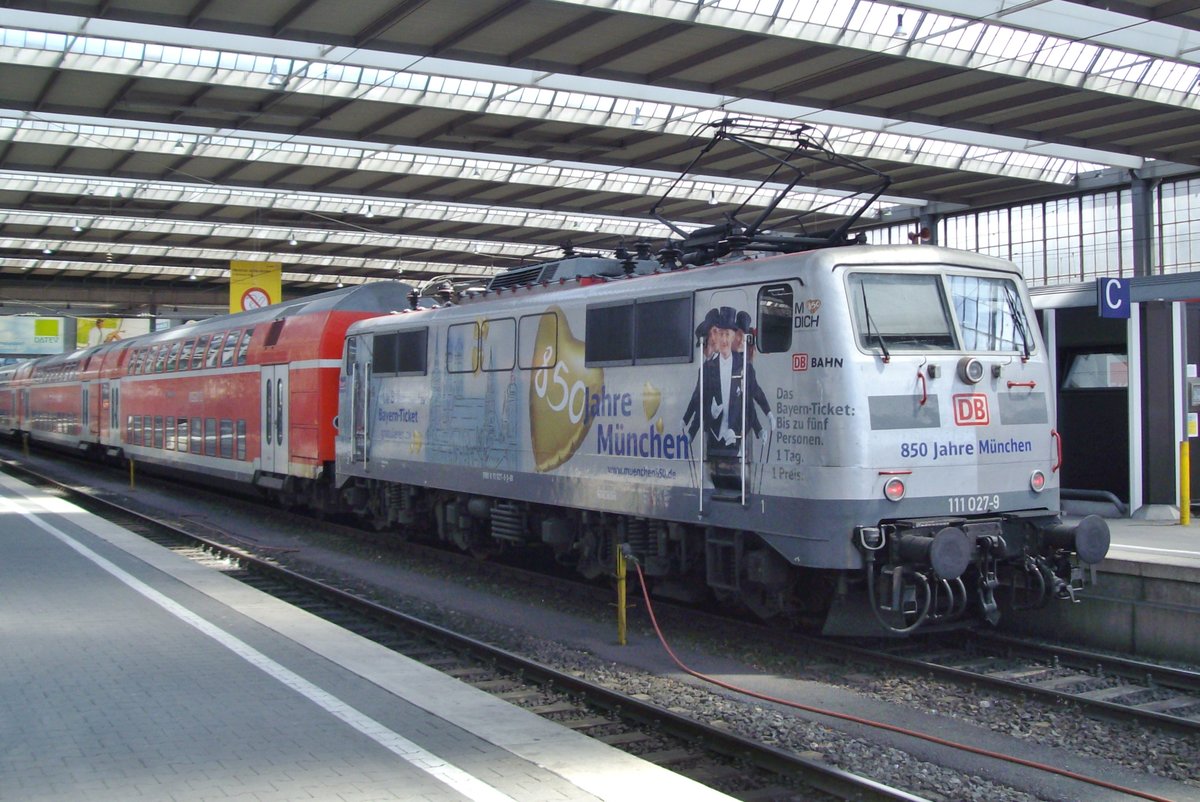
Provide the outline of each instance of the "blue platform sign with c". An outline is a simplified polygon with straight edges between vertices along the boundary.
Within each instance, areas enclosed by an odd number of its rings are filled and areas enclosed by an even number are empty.
[[[1107,318],[1130,318],[1130,287],[1128,279],[1108,277],[1097,278],[1098,308],[1100,317]]]

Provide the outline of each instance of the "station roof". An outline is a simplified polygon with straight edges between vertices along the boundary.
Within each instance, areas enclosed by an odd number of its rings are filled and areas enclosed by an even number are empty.
[[[893,4],[854,0],[397,0],[5,0],[0,6],[0,310],[112,314],[225,307],[229,260],[282,261],[285,298],[379,277],[421,282],[440,276],[482,280],[496,271],[561,254],[563,245],[594,252],[670,236],[647,212],[707,138],[710,123],[728,117],[808,125],[838,150],[894,180],[865,222],[1015,203],[1147,177],[1200,173],[1200,10],[1167,0],[1052,0],[1014,4],[1000,0],[946,0]],[[768,175],[758,162],[730,155],[678,186],[687,202],[671,207],[681,227],[706,225],[755,195]],[[850,212],[845,198],[862,188],[860,177],[832,165],[805,176],[805,193],[788,200],[799,211],[816,208],[831,221]]]

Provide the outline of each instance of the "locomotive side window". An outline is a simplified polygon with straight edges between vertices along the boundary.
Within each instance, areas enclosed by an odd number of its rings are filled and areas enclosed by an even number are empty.
[[[692,299],[690,295],[637,302],[635,308],[635,364],[658,364],[690,361],[692,356]]]
[[[254,328],[247,328],[242,335],[237,351],[236,364],[239,366],[247,364],[248,352]]]
[[[514,319],[491,319],[483,326],[481,348],[482,366],[484,371],[508,371],[513,369],[515,362],[516,340],[516,325]]]
[[[858,344],[865,351],[885,354],[890,350],[953,350],[957,345],[939,275],[903,275],[872,273],[859,273],[849,276],[848,289]]]
[[[964,349],[974,351],[1020,352],[1027,355],[1033,346],[1023,305],[1015,284],[1011,280],[974,276],[950,275],[949,280],[954,307],[959,319]]]
[[[446,368],[448,373],[474,373],[478,368],[479,342],[479,327],[476,323],[450,325],[448,329],[446,343]]]
[[[787,352],[791,350],[792,344],[793,319],[792,315],[794,302],[792,287],[785,285],[769,285],[761,288],[758,297],[758,329],[755,341],[756,350],[761,353]]]
[[[373,340],[373,350],[371,354],[371,372],[375,375],[395,373],[398,363],[399,334],[393,333],[376,335]]]
[[[427,328],[374,335],[371,368],[372,375],[424,375],[427,371]]]
[[[192,355],[190,369],[199,369],[204,363],[204,358],[208,345],[210,339],[209,335],[202,335],[198,340],[196,344],[195,349]]]
[[[558,348],[557,343],[558,319],[555,313],[521,316],[518,325],[518,339],[519,367],[524,370],[553,368],[557,362]]]
[[[605,366],[628,365],[633,363],[633,342],[634,304],[627,302],[621,302],[616,304],[588,307],[586,311],[585,366]]]

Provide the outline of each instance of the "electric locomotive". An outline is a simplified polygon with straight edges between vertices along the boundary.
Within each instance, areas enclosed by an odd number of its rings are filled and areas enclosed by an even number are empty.
[[[746,225],[737,220],[687,235],[652,258],[647,249],[613,258],[574,256],[497,275],[485,289],[437,306],[358,322],[347,331],[339,406],[336,477],[346,503],[381,526],[419,527],[472,552],[542,546],[586,576],[605,575],[619,546],[638,560],[660,596],[710,598],[747,608],[762,617],[821,622],[831,634],[894,633],[999,619],[1002,587],[1015,607],[1073,598],[1083,581],[1082,567],[1104,558],[1109,529],[1098,516],[1069,527],[1059,519],[1058,458],[1050,368],[1020,273],[1010,262],[931,246],[856,246],[843,227],[819,238],[768,231],[765,214]],[[798,149],[837,159],[802,136]],[[747,137],[722,126],[716,141]]]

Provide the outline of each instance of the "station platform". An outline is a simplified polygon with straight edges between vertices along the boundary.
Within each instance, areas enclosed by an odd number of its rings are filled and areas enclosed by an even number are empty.
[[[665,799],[728,800],[724,795],[517,708],[149,542],[7,476],[0,475],[0,778],[1,800],[343,800],[516,800],[523,801]]]
[[[1112,538],[1108,556],[1094,568],[1094,581],[1079,594],[1080,605],[1056,602],[1038,610],[1006,612],[1000,628],[1020,634],[1034,634],[1082,646],[1110,649],[1148,657],[1196,663],[1200,660],[1200,520],[1194,514],[1186,526],[1176,520],[1152,520],[1132,518],[1106,518]],[[1067,523],[1078,521],[1080,516],[1063,516]]]

